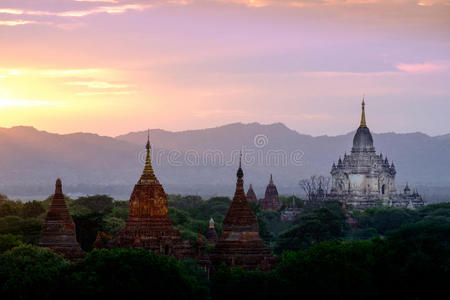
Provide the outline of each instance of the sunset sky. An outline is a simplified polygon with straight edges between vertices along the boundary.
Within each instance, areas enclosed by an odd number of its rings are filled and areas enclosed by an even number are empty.
[[[367,123],[373,132],[422,132],[432,135],[450,133],[450,0],[159,0],[0,0],[0,127],[27,125],[53,132],[64,133],[84,131],[114,136],[123,133],[151,128],[178,130],[212,127],[234,122],[282,123],[299,132],[314,135],[347,133],[358,126],[362,94],[366,95]]]

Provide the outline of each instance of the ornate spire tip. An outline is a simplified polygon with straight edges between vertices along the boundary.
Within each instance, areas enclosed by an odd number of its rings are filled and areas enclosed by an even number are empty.
[[[362,109],[361,118],[360,127],[367,127],[366,123],[365,112],[365,99],[363,98],[365,98],[363,95],[362,105]]]

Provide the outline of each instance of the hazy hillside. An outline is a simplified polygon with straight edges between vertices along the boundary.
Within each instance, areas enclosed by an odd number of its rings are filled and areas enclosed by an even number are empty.
[[[215,128],[177,132],[171,132],[157,129],[149,131],[153,149],[153,161],[157,175],[168,193],[211,195],[231,195],[234,190],[236,168],[239,151],[243,150],[245,181],[246,185],[253,182],[258,196],[262,197],[271,172],[281,194],[301,193],[297,181],[312,174],[329,174],[331,164],[351,148],[353,133],[334,137],[323,136],[317,137],[299,134],[280,123],[269,125],[237,123]],[[147,136],[147,131],[131,133],[113,138],[84,133],[61,135],[39,131],[30,127],[15,127],[8,129],[0,129],[0,192],[19,197],[46,195],[51,193],[54,181],[58,177],[62,177],[66,192],[75,193],[108,193],[119,198],[127,198],[141,171],[145,154],[144,147]],[[450,194],[450,140],[449,136],[431,137],[421,133],[400,134],[387,133],[374,135],[376,149],[394,160],[398,171],[397,182],[403,184],[408,181],[430,195]]]

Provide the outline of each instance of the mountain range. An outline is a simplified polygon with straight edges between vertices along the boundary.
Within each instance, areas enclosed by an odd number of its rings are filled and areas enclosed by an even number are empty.
[[[303,194],[297,181],[315,174],[329,175],[332,163],[351,149],[354,132],[337,136],[313,136],[301,134],[280,123],[267,125],[235,123],[214,128],[174,132],[158,129],[130,133],[114,137],[109,137],[88,133],[58,134],[41,131],[31,127],[0,128],[0,193],[7,194],[10,198],[31,199],[40,199],[52,193],[54,182],[58,177],[62,178],[65,192],[73,196],[100,193],[110,194],[117,199],[127,199],[142,170],[145,157],[145,145],[149,134],[152,147],[152,159],[156,174],[168,194],[189,194],[206,196],[223,195],[231,196],[234,191],[236,169],[241,151],[246,186],[252,182],[258,197],[262,197],[271,173],[281,195]],[[400,189],[406,182],[418,189],[430,201],[450,199],[450,142],[450,134],[433,137],[418,132],[405,134],[389,133],[373,134],[376,149],[396,165],[397,173],[397,184]]]

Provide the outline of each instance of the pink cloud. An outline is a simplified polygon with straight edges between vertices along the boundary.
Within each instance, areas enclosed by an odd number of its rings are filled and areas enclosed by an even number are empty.
[[[442,62],[430,62],[418,64],[408,64],[402,63],[397,65],[396,68],[401,71],[409,73],[427,73],[441,71],[450,69],[450,61],[444,61]]]
[[[79,22],[77,23],[67,23],[57,24],[56,27],[61,29],[64,30],[74,30],[82,27],[85,26],[85,23],[81,23]]]
[[[83,17],[89,15],[98,13],[119,14],[124,13],[128,11],[142,11],[146,9],[151,7],[151,5],[133,4],[125,4],[127,5],[113,6],[101,6],[86,10],[72,11],[68,11],[56,13],[57,16],[66,17]]]
[[[30,24],[37,24],[41,22],[39,22],[26,20],[22,20],[21,19],[17,20],[0,20],[0,26],[16,26]]]
[[[79,2],[99,2],[114,3],[118,3],[118,0],[74,0],[72,1]]]
[[[102,13],[113,14],[119,14],[124,13],[130,11],[142,11],[152,7],[152,5],[148,4],[123,4],[125,5],[107,6],[99,6],[88,9],[82,10],[70,10],[58,12],[43,11],[33,10],[26,10],[6,8],[0,8],[0,14],[24,15],[43,16],[73,17],[82,17],[94,14]]]

